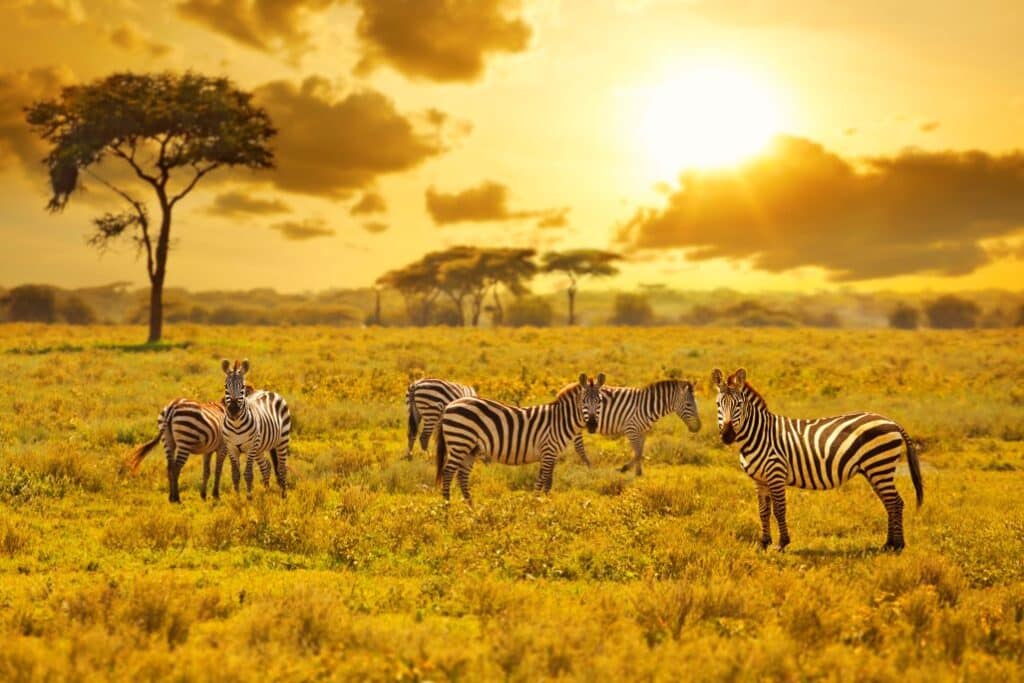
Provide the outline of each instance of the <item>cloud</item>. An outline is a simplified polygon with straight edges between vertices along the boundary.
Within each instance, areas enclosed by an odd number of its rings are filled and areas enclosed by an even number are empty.
[[[286,240],[301,241],[320,237],[333,236],[336,232],[335,230],[327,227],[326,222],[322,219],[308,219],[301,221],[284,221],[272,224],[269,227],[280,232]]]
[[[109,38],[113,44],[129,52],[146,53],[153,57],[161,57],[171,52],[172,47],[168,44],[155,40],[131,22],[124,22],[119,26],[109,31]]]
[[[497,53],[518,53],[526,50],[532,33],[531,28],[520,15],[521,3],[514,0],[419,0],[413,6],[406,0],[355,0],[363,12],[356,29],[363,48],[363,56],[357,68],[357,73],[366,74],[385,63],[410,78],[445,82],[478,80],[483,73],[487,57]]]
[[[305,27],[310,16],[323,11],[335,4],[333,0],[187,0],[175,6],[179,15],[247,46],[266,52],[285,51],[294,59],[310,49],[310,33]]]
[[[254,197],[247,193],[238,190],[222,193],[217,196],[207,210],[210,214],[229,217],[244,215],[264,215],[286,213],[291,211],[290,207],[280,199],[265,199]]]
[[[363,223],[363,229],[372,234],[378,234],[386,231],[390,227],[386,224],[378,221],[369,221]]]
[[[5,8],[5,11],[15,11],[22,17],[35,22],[51,25],[58,24],[77,24],[85,21],[85,13],[80,0],[23,0],[19,1],[15,0],[10,8]]]
[[[0,169],[8,166],[11,161],[18,161],[31,173],[44,175],[44,169],[40,162],[46,153],[46,147],[42,140],[29,128],[25,120],[24,108],[36,100],[58,96],[61,88],[72,83],[75,78],[68,67],[43,67],[25,71],[12,71],[0,73]]]
[[[359,201],[350,208],[350,215],[362,215],[380,213],[387,211],[387,204],[383,197],[378,193],[368,191],[363,194]]]
[[[920,124],[919,129],[922,132],[931,132],[939,128],[941,122],[937,121],[928,121]]]
[[[686,248],[689,261],[716,258],[748,260],[757,268],[775,273],[804,266],[821,266],[836,281],[865,280],[913,273],[968,274],[992,259],[980,242],[1009,235],[1024,227],[1024,152],[994,155],[979,151],[935,153],[911,150],[889,157],[871,157],[858,166],[809,140],[781,136],[765,154],[733,170],[683,172],[679,186],[663,208],[641,208],[619,228],[616,240],[629,249]]]
[[[359,90],[340,97],[328,80],[311,75],[298,86],[288,81],[272,81],[255,90],[256,100],[267,109],[275,126],[280,131],[275,142],[276,170],[264,176],[280,188],[294,192],[338,198],[348,197],[355,191],[367,188],[381,175],[409,170],[445,150],[438,129],[423,130],[416,127],[411,119],[397,111],[391,99],[372,89]]]
[[[485,180],[478,185],[465,190],[449,193],[438,191],[432,186],[427,189],[425,194],[427,210],[436,225],[445,225],[463,222],[494,222],[538,218],[538,227],[561,227],[566,225],[567,208],[511,211],[508,207],[508,188],[503,184],[493,181]]]

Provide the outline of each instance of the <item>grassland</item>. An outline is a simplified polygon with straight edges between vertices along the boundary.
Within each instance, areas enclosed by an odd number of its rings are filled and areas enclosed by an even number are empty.
[[[139,328],[0,325],[0,638],[0,680],[537,680],[1019,680],[1024,662],[1024,381],[1020,331],[930,332],[711,329],[389,330],[172,326],[169,345],[138,353]],[[594,469],[585,469],[567,452],[549,498],[530,492],[536,469],[478,465],[474,472],[475,514],[457,500],[446,515],[434,482],[431,455],[406,463],[402,394],[410,376],[423,372],[474,382],[483,394],[523,403],[542,401],[581,371],[607,373],[612,383],[641,383],[674,373],[696,379],[704,430],[692,436],[675,417],[661,422],[649,440],[644,478],[616,472],[628,450],[625,442],[587,437]],[[856,481],[833,493],[790,492],[789,519],[794,544],[784,553],[760,553],[755,493],[730,451],[717,440],[707,371],[743,364],[774,410],[805,417],[868,408],[898,419],[921,444],[926,492],[924,508],[906,512],[908,549],[898,556],[876,552],[885,537],[885,512],[864,481]],[[168,505],[162,453],[153,452],[135,477],[122,464],[129,447],[152,436],[159,407],[175,395],[215,398],[221,393],[220,357],[250,357],[253,383],[285,394],[296,418],[292,490],[286,502],[261,489],[251,502],[230,493],[217,504],[199,501],[200,461],[190,461],[182,476],[183,506]],[[904,469],[897,484],[909,502],[912,491]]]

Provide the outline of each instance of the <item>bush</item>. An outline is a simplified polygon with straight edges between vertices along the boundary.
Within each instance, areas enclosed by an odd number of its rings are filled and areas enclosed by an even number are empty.
[[[56,318],[56,297],[52,287],[37,285],[25,285],[14,288],[9,295],[9,320],[16,322],[39,322],[52,323]]]
[[[938,329],[959,329],[975,327],[981,310],[976,303],[953,295],[946,295],[928,304],[925,309],[931,327]]]
[[[86,304],[82,298],[76,295],[72,295],[61,305],[60,310],[61,317],[69,324],[84,325],[91,324],[96,321],[96,316],[91,307]]]
[[[527,326],[546,327],[551,325],[553,318],[553,309],[551,303],[545,298],[534,296],[524,296],[516,299],[509,304],[505,312],[505,324],[515,327]]]
[[[889,315],[889,327],[896,329],[906,329],[908,330],[917,329],[919,325],[920,313],[917,309],[901,302]]]
[[[648,325],[654,320],[653,310],[646,296],[635,293],[618,293],[614,301],[614,312],[610,322],[614,324],[625,325]]]

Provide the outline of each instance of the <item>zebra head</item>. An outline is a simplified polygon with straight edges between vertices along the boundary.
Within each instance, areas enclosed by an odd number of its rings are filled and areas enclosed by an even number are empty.
[[[237,418],[243,411],[248,390],[245,381],[245,375],[249,370],[249,361],[246,359],[240,362],[236,360],[233,364],[225,358],[220,365],[225,374],[225,384],[224,405],[230,418]]]
[[[579,404],[585,425],[590,433],[596,432],[603,402],[603,398],[600,388],[604,385],[605,379],[604,373],[598,373],[596,380],[588,379],[586,373],[580,373],[579,383],[583,390],[580,395]]]
[[[717,401],[717,420],[722,442],[728,445],[733,443],[742,427],[745,398],[743,391],[746,381],[746,371],[741,368],[724,380],[721,370],[717,369],[712,370],[711,380],[718,390]]]
[[[698,432],[701,428],[701,423],[694,395],[693,384],[688,381],[680,381],[677,383],[678,389],[678,394],[676,398],[675,412],[681,419],[692,433]]]

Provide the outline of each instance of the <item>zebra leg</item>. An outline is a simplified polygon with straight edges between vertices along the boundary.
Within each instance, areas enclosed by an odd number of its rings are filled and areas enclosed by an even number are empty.
[[[888,519],[886,543],[881,550],[885,551],[901,551],[905,546],[903,531],[903,515],[904,503],[895,486],[892,471],[888,470],[880,473],[865,474],[874,491],[885,507]]]
[[[635,472],[636,476],[642,476],[643,472],[642,463],[643,465],[643,453],[646,435],[642,433],[635,433],[628,438],[634,451]]]
[[[282,498],[286,498],[287,494],[287,460],[289,452],[289,444],[286,442],[276,447],[278,448],[270,451],[272,455],[276,452],[276,463],[275,472],[278,484],[281,490],[281,494]]]
[[[557,454],[550,451],[545,451],[541,457],[541,464],[537,482],[534,487],[536,491],[550,492],[553,479],[553,471],[557,462]]]
[[[205,501],[207,498],[207,492],[209,480],[211,472],[211,466],[212,452],[203,453],[203,473],[202,486],[200,494],[202,500]]]
[[[768,487],[759,483],[757,485],[757,491],[759,510],[762,532],[760,543],[762,550],[766,550],[771,544],[771,514],[772,500]]]
[[[468,462],[458,468],[457,475],[459,486],[464,499],[468,506],[473,508],[470,489],[470,475],[473,461],[469,458]]]
[[[786,519],[785,481],[777,480],[772,482],[768,485],[770,493],[773,511],[779,528],[779,542],[777,547],[780,551],[785,549],[789,545],[790,541]]]
[[[268,457],[262,453],[258,455],[256,459],[259,466],[263,485],[265,489],[269,488],[271,475],[271,463]]]
[[[215,500],[219,500],[220,492],[220,484],[224,461],[227,456],[227,452],[225,447],[218,450],[215,468],[213,491],[213,497]]]
[[[247,496],[250,500],[252,496],[253,474],[253,466],[255,457],[256,457],[254,453],[250,451],[247,455],[244,474]]]
[[[229,452],[232,472],[232,481],[234,490],[236,494],[240,494],[240,487],[241,471],[240,460],[241,454],[239,450],[233,450]]]
[[[460,469],[460,463],[453,458],[451,452],[449,452],[448,459],[445,464],[442,475],[442,495],[445,503],[449,503],[450,499],[451,481]]]
[[[421,416],[422,430],[419,437],[419,442],[422,450],[427,451],[430,438],[437,423],[437,417],[431,417]],[[409,457],[412,458],[412,443],[414,435],[410,435]]]
[[[573,442],[575,451],[578,456],[588,469],[592,466],[586,453],[582,435],[578,433],[574,437]]]
[[[179,480],[180,472],[189,456],[188,452],[179,450],[171,461],[168,462],[169,496],[170,503],[180,503]]]

